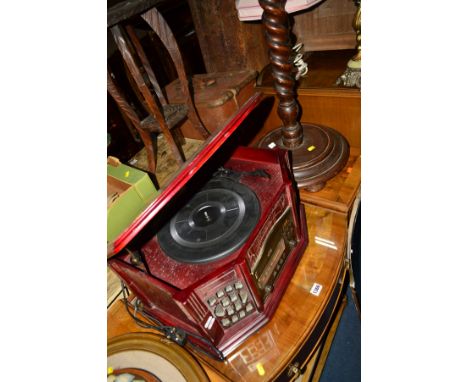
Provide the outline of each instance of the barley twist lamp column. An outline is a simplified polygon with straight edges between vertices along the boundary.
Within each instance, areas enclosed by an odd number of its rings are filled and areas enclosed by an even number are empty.
[[[259,147],[278,147],[287,149],[291,151],[294,176],[298,186],[312,192],[318,191],[324,187],[327,180],[333,177],[346,165],[349,155],[349,146],[345,138],[338,132],[328,127],[302,123],[298,120],[299,105],[296,99],[295,86],[296,82],[293,72],[294,68],[290,35],[289,15],[285,9],[286,0],[259,0],[260,5],[263,9],[262,20],[265,30],[275,87],[279,102],[277,113],[284,125],[263,137],[259,143]]]

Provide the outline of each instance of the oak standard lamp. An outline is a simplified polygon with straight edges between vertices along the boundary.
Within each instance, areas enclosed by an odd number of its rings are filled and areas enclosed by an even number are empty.
[[[296,99],[295,87],[296,83],[293,72],[294,67],[290,34],[289,15],[285,9],[286,0],[259,0],[260,5],[263,9],[262,23],[264,25],[275,88],[279,101],[277,112],[282,122],[282,126],[263,137],[259,143],[259,147],[278,147],[287,149],[291,151],[294,176],[298,186],[312,192],[316,192],[323,188],[328,180],[336,175],[346,165],[349,155],[349,144],[341,134],[332,128],[306,123],[301,124],[298,119],[299,105]]]

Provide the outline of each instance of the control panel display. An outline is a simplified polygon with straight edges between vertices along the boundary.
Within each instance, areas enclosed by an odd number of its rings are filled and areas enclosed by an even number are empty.
[[[272,290],[276,281],[287,258],[292,249],[296,246],[297,242],[290,208],[288,208],[275,223],[268,235],[263,246],[260,250],[259,260],[254,268],[251,272],[253,276],[261,296],[265,300],[267,296]]]

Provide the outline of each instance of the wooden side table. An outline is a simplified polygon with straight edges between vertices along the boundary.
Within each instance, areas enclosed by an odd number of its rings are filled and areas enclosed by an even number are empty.
[[[345,254],[347,238],[347,219],[345,215],[331,210],[307,204],[305,209],[309,233],[309,244],[277,310],[271,320],[256,333],[251,336],[222,362],[217,361],[197,353],[192,352],[207,374],[211,381],[246,381],[250,382],[275,380],[282,381],[296,380],[306,369],[311,367],[310,360],[320,362],[320,351],[326,342],[326,338],[333,321],[339,318],[338,312],[343,300],[343,293],[347,286],[347,269],[345,263]],[[121,301],[113,304],[108,311],[108,339],[127,332],[148,331],[136,325],[126,311]]]

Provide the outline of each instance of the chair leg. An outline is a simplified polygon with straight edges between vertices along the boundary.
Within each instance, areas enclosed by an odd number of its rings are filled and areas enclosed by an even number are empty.
[[[176,142],[176,138],[170,130],[165,121],[160,121],[160,125],[161,131],[165,138],[167,143],[173,154],[175,159],[179,165],[183,165],[186,159],[183,151],[181,145]]]
[[[144,144],[147,156],[148,168],[148,172],[153,175],[152,178],[153,182],[155,182],[155,186],[158,188],[158,184],[156,175],[157,155],[157,141],[153,140],[150,133],[141,129],[137,129]]]
[[[140,137],[133,125],[131,121],[126,114],[119,109],[122,112],[120,113],[123,119],[128,130],[132,136],[132,137],[135,142],[140,142]]]
[[[182,147],[186,142],[185,138],[180,128],[178,127],[174,128],[173,127],[172,131],[174,138],[179,147],[182,148]]]

